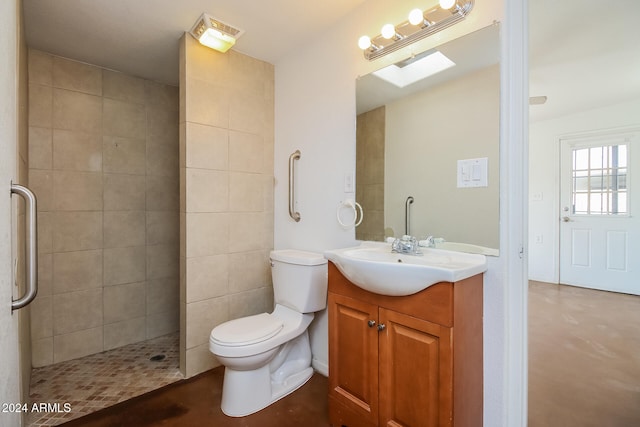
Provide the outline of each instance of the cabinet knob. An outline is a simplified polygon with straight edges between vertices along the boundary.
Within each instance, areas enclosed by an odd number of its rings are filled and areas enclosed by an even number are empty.
[[[374,320],[369,320],[367,323],[370,328],[375,326],[376,325],[376,321]]]
[[[378,328],[378,331],[383,331],[386,327],[386,325],[384,324],[379,324],[377,328]]]

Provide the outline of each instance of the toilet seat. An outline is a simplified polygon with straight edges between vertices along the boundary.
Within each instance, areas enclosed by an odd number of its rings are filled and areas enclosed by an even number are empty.
[[[261,313],[261,314],[240,318],[226,322],[214,328],[211,333],[210,338],[215,343],[226,346],[245,346],[261,342],[273,337],[281,331],[284,326],[284,322],[279,318],[268,313]]]

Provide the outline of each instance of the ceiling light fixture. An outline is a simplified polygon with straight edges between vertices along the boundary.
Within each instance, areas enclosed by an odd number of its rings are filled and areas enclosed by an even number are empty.
[[[223,53],[227,51],[234,45],[236,41],[245,31],[237,28],[236,28],[224,22],[205,13],[203,13],[198,19],[190,31],[190,34],[202,44],[208,47]]]
[[[440,0],[439,5],[424,11],[414,8],[409,14],[408,20],[397,25],[387,24],[381,29],[381,34],[373,38],[362,36],[359,40],[358,45],[363,51],[365,58],[371,61],[409,45],[428,36],[436,33],[464,19],[471,12],[475,0]]]

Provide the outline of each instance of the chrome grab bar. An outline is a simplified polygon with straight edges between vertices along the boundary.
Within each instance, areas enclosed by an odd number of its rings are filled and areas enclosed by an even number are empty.
[[[37,261],[37,203],[35,194],[26,187],[16,184],[11,184],[11,194],[19,194],[25,201],[26,216],[27,226],[26,230],[27,234],[27,288],[24,295],[20,298],[16,300],[12,300],[11,307],[12,311],[25,307],[35,299],[37,293],[38,283],[37,274],[38,270]]]
[[[300,213],[294,211],[294,192],[295,188],[294,183],[294,160],[300,159],[301,155],[300,149],[296,151],[290,155],[289,160],[289,214],[294,221],[299,222],[300,220]]]
[[[410,235],[410,205],[414,202],[414,198],[412,196],[408,196],[406,200],[405,207],[405,235]]]

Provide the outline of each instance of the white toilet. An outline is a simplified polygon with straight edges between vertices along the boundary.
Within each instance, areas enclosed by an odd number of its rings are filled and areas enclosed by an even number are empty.
[[[225,367],[221,406],[222,411],[228,416],[239,417],[254,413],[294,391],[308,381],[314,372],[311,366],[311,351],[307,329],[314,317],[314,312],[322,310],[326,307],[327,289],[327,262],[322,254],[293,250],[275,250],[270,253],[275,309],[271,314],[264,313],[233,320],[221,324],[213,329],[210,336],[210,350]]]

